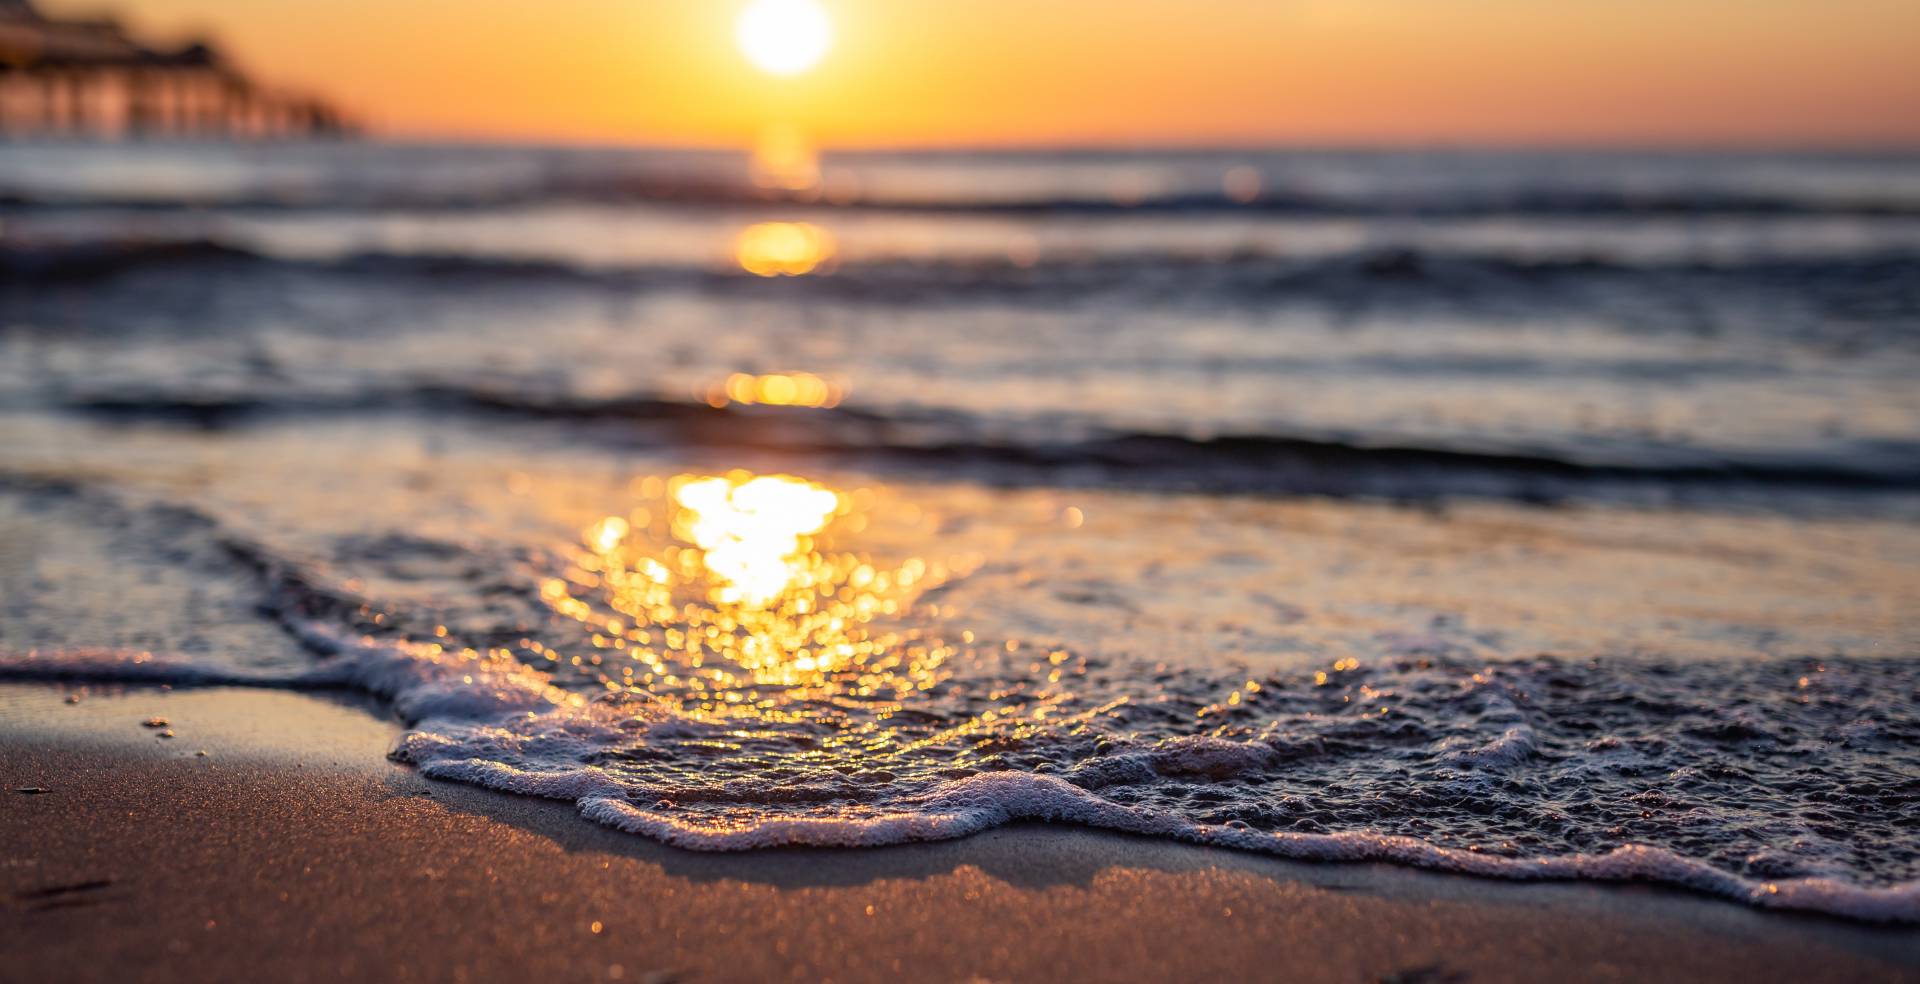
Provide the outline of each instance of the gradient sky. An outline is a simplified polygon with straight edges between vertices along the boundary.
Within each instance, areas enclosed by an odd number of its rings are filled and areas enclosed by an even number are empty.
[[[49,12],[94,12],[114,6],[139,28],[175,38],[190,30],[214,33],[260,77],[325,93],[383,133],[429,137],[459,136],[714,145],[744,143],[771,121],[794,123],[827,145],[1344,143],[1348,144],[1920,144],[1920,0],[822,0],[836,23],[836,46],[819,67],[796,79],[773,79],[752,68],[734,48],[733,23],[743,0],[61,0],[41,0]]]

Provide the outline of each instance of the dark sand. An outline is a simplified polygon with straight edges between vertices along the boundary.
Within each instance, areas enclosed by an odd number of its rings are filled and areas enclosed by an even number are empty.
[[[1043,980],[1920,980],[1920,932],[1777,914],[1656,888],[1567,884],[1516,885],[1364,865],[1310,865],[1069,828],[1024,825],[954,842],[865,851],[787,850],[722,856],[683,852],[587,824],[568,806],[429,781],[383,758],[398,729],[362,700],[258,691],[91,691],[71,706],[54,687],[0,686],[0,900],[0,980],[180,981],[213,979],[1038,981]],[[175,738],[141,725],[150,716],[166,717]]]

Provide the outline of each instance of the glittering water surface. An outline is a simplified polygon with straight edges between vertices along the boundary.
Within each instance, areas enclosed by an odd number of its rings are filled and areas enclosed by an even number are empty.
[[[1905,820],[1920,793],[1920,704],[1913,651],[1920,538],[1902,521],[1721,516],[1614,508],[1549,511],[1487,504],[1425,513],[1374,505],[883,482],[847,475],[611,468],[590,456],[527,448],[502,457],[495,436],[445,435],[431,459],[391,436],[324,428],[226,438],[91,431],[98,458],[147,473],[134,497],[69,482],[16,479],[5,496],[8,526],[64,543],[15,571],[2,644],[47,653],[12,670],[176,680],[169,653],[264,683],[318,672],[392,696],[413,726],[395,754],[438,776],[579,801],[592,817],[692,847],[871,843],[954,835],[1013,816],[1055,817],[1314,856],[1394,857],[1446,868],[1655,848],[1742,880],[1734,895],[1815,878],[1897,892],[1920,874],[1920,850]],[[1698,883],[1702,873],[1641,866],[1602,875]],[[352,445],[356,462],[315,464],[310,450]],[[115,618],[128,583],[145,592],[138,618]],[[345,489],[384,503],[372,524]],[[1451,854],[1414,857],[1396,836]],[[1362,833],[1372,847],[1310,838]],[[238,440],[224,464],[207,451]],[[194,460],[186,472],[148,464]]]
[[[408,727],[394,754],[432,776],[572,801],[591,819],[697,849],[883,844],[965,834],[1016,819],[1066,821],[1310,858],[1385,860],[1502,877],[1652,879],[1754,903],[1920,922],[1920,402],[1916,402],[1920,166],[1905,157],[1236,156],[828,159],[797,184],[692,156],[360,147],[223,159],[218,149],[148,148],[125,159],[25,146],[1,148],[0,375],[0,675],[62,680],[354,687],[387,699]]]
[[[670,484],[662,523],[693,550],[609,517],[587,530],[564,575],[544,583],[541,596],[560,617],[541,632],[585,657],[544,653],[611,691],[647,697],[610,748],[588,743],[550,764],[601,768],[621,786],[623,804],[694,839],[764,831],[770,818],[854,821],[911,812],[953,780],[1003,771],[1058,777],[1109,802],[1247,832],[1379,830],[1517,858],[1652,843],[1760,878],[1871,871],[1876,881],[1920,877],[1920,856],[1901,819],[1920,801],[1920,711],[1910,663],[1839,657],[1686,665],[1651,657],[1543,656],[1488,662],[1459,640],[1475,633],[1442,613],[1413,637],[1376,636],[1367,658],[1344,656],[1316,669],[1179,665],[1075,647],[1061,638],[982,637],[941,612],[942,589],[993,561],[985,556],[877,567],[863,554],[813,550],[808,538],[832,512],[863,520],[856,503],[796,478],[679,478]],[[434,761],[477,740],[521,756],[558,736],[508,725],[453,739],[415,737],[402,753]],[[735,499],[766,499],[771,517],[736,511],[717,518],[705,504],[731,487]],[[1276,597],[1256,626],[1310,618]]]

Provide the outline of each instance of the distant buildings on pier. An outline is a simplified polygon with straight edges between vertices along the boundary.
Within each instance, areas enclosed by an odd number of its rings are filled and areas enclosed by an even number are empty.
[[[336,109],[319,99],[270,89],[244,75],[215,48],[202,42],[175,49],[150,48],[131,37],[112,19],[56,20],[39,13],[28,0],[0,0],[0,136],[257,138],[345,136],[354,128]]]

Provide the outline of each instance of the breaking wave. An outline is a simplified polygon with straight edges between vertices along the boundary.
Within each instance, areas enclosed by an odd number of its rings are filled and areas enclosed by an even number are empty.
[[[1868,885],[1837,874],[1765,876],[1753,873],[1785,861],[1785,851],[1761,848],[1737,872],[1658,843],[1630,843],[1591,852],[1448,845],[1420,837],[1369,829],[1364,817],[1346,821],[1354,828],[1322,831],[1260,829],[1241,819],[1219,819],[1239,801],[1258,802],[1245,787],[1270,784],[1278,806],[1307,797],[1287,793],[1288,763],[1306,756],[1390,756],[1409,739],[1385,737],[1377,749],[1325,735],[1303,748],[1299,737],[1175,737],[1104,753],[1061,775],[1018,769],[969,769],[953,778],[904,781],[889,774],[799,775],[775,766],[778,777],[701,782],[682,769],[675,780],[605,765],[615,753],[678,745],[689,750],[722,744],[725,728],[681,717],[629,694],[584,698],[510,658],[452,655],[438,647],[351,638],[320,624],[306,624],[301,635],[325,660],[313,670],[279,673],[222,671],[142,653],[73,650],[0,656],[0,679],[297,687],[348,687],[388,699],[411,727],[392,755],[432,778],[574,803],[586,819],[693,851],[739,851],[781,846],[868,847],[959,838],[1020,820],[1067,823],[1319,862],[1377,862],[1498,879],[1652,883],[1712,895],[1763,908],[1807,911],[1872,922],[1920,923],[1920,879]],[[1491,818],[1525,807],[1501,791],[1532,783],[1522,765],[1537,752],[1525,727],[1507,730],[1484,746],[1434,756],[1454,772],[1404,787],[1408,800]],[[1702,801],[1674,829],[1687,828],[1686,844],[1740,838],[1743,809],[1720,816]],[[1592,741],[1594,761],[1563,770],[1598,776],[1610,770],[1618,739]],[[1896,813],[1920,796],[1912,780],[1889,779],[1881,808]],[[1845,811],[1829,795],[1810,795],[1807,813]],[[1565,674],[1572,668],[1547,664],[1520,669],[1522,674]],[[1911,851],[1886,846],[1910,870]],[[1734,767],[1698,762],[1688,772]],[[1669,799],[1642,794],[1632,806]]]
[[[590,820],[690,849],[720,851],[791,845],[849,847],[956,838],[1018,820],[1072,823],[1308,860],[1385,862],[1494,878],[1649,882],[1771,907],[1882,922],[1920,922],[1920,850],[1903,820],[1920,800],[1920,733],[1912,658],[1765,658],[1731,663],[1526,656],[1485,662],[1415,639],[1374,660],[1342,659],[1325,668],[1224,677],[1226,671],[1059,650],[1032,660],[989,638],[963,650],[939,643],[940,625],[905,613],[872,623],[878,636],[841,636],[869,655],[823,675],[762,666],[740,682],[695,687],[700,660],[662,652],[653,684],[610,687],[601,665],[541,658],[625,609],[612,593],[552,586],[587,556],[498,553],[483,544],[388,542],[340,546],[356,563],[335,572],[294,560],[178,506],[135,509],[92,496],[81,514],[167,562],[218,544],[265,614],[308,654],[305,665],[225,667],[205,659],[112,648],[56,648],[0,654],[0,679],[355,689],[386,699],[408,726],[392,755],[434,778],[571,802]],[[495,585],[450,582],[447,597],[471,610],[419,612],[366,594],[392,561],[416,578],[424,555]],[[743,617],[771,632],[805,607],[750,615],[714,610],[715,626]],[[56,512],[81,491],[55,485],[19,485]],[[645,556],[602,552],[601,564],[646,564]]]

